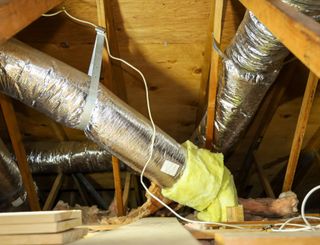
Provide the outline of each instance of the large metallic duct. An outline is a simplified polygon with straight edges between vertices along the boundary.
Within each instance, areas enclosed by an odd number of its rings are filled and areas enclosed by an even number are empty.
[[[26,199],[26,195],[23,186],[21,175],[16,163],[12,160],[11,156],[1,139],[0,142],[0,210],[7,210],[9,207],[14,208],[19,206],[24,203]]]
[[[28,163],[33,174],[42,173],[83,173],[107,171],[112,171],[111,160],[112,156],[108,151],[104,150],[96,144],[90,141],[76,142],[69,141],[65,142],[28,142],[24,144],[26,150]],[[122,170],[125,167],[120,162]]]
[[[217,102],[215,128],[215,135],[214,150],[219,152],[228,153],[239,139],[247,128],[266,93],[275,80],[282,66],[284,58],[288,55],[288,51],[250,11],[247,12],[231,44],[226,51],[226,56],[223,60],[223,69],[219,84],[217,96]],[[320,1],[316,0],[281,0],[295,7],[299,10],[319,20],[320,12]]]
[[[61,62],[16,40],[11,40],[0,46],[0,91],[46,114],[55,120],[69,127],[75,128],[79,126],[80,119],[87,97],[90,80],[89,76]],[[151,123],[144,117],[118,98],[104,87],[100,85],[97,99],[88,124],[84,130],[87,136],[135,170],[140,172],[149,157],[152,132]],[[185,164],[185,150],[174,140],[157,127],[153,157],[146,172],[146,176],[160,185],[166,187],[171,186],[178,177]],[[179,165],[178,171],[172,176],[161,171],[164,161],[169,160]]]

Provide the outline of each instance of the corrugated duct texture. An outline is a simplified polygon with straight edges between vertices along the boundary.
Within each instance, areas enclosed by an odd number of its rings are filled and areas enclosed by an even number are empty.
[[[0,209],[6,209],[7,206],[15,203],[14,201],[20,198],[21,202],[19,204],[17,201],[17,206],[21,205],[24,200],[25,202],[25,192],[23,186],[22,179],[17,165],[12,159],[10,154],[0,138]]]
[[[282,67],[283,61],[289,52],[255,16],[248,10],[231,44],[226,51],[226,56],[223,60],[223,69],[219,84],[217,96],[217,102],[215,128],[215,140],[213,148],[218,152],[228,153],[238,141],[245,131],[252,120],[258,108],[266,93],[275,80]],[[320,1],[314,0],[284,0],[282,1],[295,7],[300,11],[319,19],[320,9]]]
[[[90,78],[85,74],[59,61],[16,40],[11,40],[0,46],[0,91],[44,113],[60,123],[73,128],[77,128],[86,101]],[[151,123],[144,117],[118,98],[104,87],[100,85],[96,102],[89,123],[84,130],[87,137],[94,141],[135,170],[140,172],[149,157],[152,132]],[[185,162],[185,150],[173,139],[157,127],[154,151],[151,161],[145,175],[161,186],[170,187],[179,176]],[[169,160],[179,165],[178,171],[172,176],[160,171],[165,160]]]
[[[78,173],[76,172],[87,173],[107,171],[112,171],[112,167],[111,162],[112,156],[108,151],[104,150],[96,144],[90,141],[78,142],[68,141],[66,142],[28,142],[24,144],[26,150],[28,163],[31,169],[32,173],[36,174],[41,173]],[[122,163],[120,163],[121,170],[125,167]]]

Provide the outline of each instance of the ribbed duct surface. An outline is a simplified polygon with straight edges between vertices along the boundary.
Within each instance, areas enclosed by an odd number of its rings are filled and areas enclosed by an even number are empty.
[[[288,51],[256,17],[248,10],[231,44],[226,51],[226,57],[223,61],[223,69],[219,84],[217,96],[217,102],[215,128],[215,135],[214,150],[218,152],[228,153],[244,133],[255,114],[266,93],[275,80],[282,66],[284,58],[288,55]],[[320,12],[320,1],[316,0],[281,0],[295,7],[299,10],[319,20]]]
[[[44,113],[59,122],[69,127],[77,128],[87,97],[90,79],[87,75],[59,61],[16,40],[11,40],[0,46],[0,91]],[[87,136],[135,170],[140,172],[149,156],[152,133],[151,123],[143,116],[118,98],[104,87],[100,85],[96,102],[89,122],[84,131]],[[172,185],[182,170],[185,162],[185,150],[173,139],[157,127],[153,157],[146,172],[146,176],[161,186],[168,187]],[[178,170],[171,175],[165,173],[160,170],[166,159],[178,165]]]
[[[65,142],[29,142],[25,143],[25,147],[27,155],[27,159],[32,172],[33,174],[44,173],[87,173],[107,171],[112,171],[111,160],[112,156],[108,151],[104,150],[96,144],[90,141],[79,142],[67,141]],[[121,162],[121,167],[123,170],[124,166]]]
[[[18,207],[24,202],[26,198],[21,176],[17,164],[13,160],[4,143],[0,139],[0,210],[4,209],[5,211],[9,207]]]

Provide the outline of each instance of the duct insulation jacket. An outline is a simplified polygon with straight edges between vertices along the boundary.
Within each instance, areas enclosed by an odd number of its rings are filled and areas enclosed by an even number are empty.
[[[256,18],[252,12],[247,11],[243,20],[237,31],[235,36],[225,53],[226,57],[223,60],[223,70],[219,82],[219,86],[217,94],[217,101],[215,127],[214,143],[213,147],[216,152],[220,152],[227,154],[235,145],[246,130],[249,124],[252,120],[260,104],[268,90],[275,80],[282,67],[284,59],[290,53],[265,26]],[[320,1],[316,0],[281,0],[287,3],[318,20],[320,15]]]
[[[11,40],[0,46],[0,91],[42,112],[57,121],[71,128],[78,128],[85,104],[90,83],[90,77],[66,64],[28,46],[16,40]],[[88,124],[84,130],[87,137],[95,142],[135,170],[141,172],[150,154],[150,148],[153,131],[150,122],[143,116],[118,98],[102,85],[100,85],[97,98]],[[186,157],[185,149],[173,139],[157,127],[152,158],[145,173],[147,177],[162,187],[170,187],[180,175],[184,167]],[[163,168],[165,162],[174,166],[174,171],[169,172]]]
[[[21,175],[17,165],[13,160],[4,143],[0,139],[0,210],[7,210],[8,206],[17,207],[21,205],[25,202],[26,198],[26,193],[24,190]]]
[[[108,171],[112,171],[111,161],[112,155],[107,151],[102,149],[96,144],[90,141],[77,142],[73,141],[68,141],[66,142],[25,142],[25,147],[27,155],[27,159],[30,167],[33,174],[46,173],[87,173]],[[120,163],[120,168],[125,169],[124,163]]]

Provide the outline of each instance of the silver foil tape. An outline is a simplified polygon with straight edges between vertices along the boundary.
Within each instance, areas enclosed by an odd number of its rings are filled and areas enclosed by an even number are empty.
[[[10,154],[0,138],[0,209],[3,209],[3,206],[7,206],[11,203],[18,199],[20,196],[23,197],[25,193],[24,190],[21,175],[17,165],[12,159]],[[25,201],[25,198],[21,199]]]
[[[112,155],[107,151],[103,149],[96,144],[90,141],[77,142],[73,141],[68,141],[64,142],[25,142],[25,147],[27,155],[27,159],[32,172],[33,174],[44,173],[78,173],[76,172],[86,173],[108,171],[112,171]],[[124,163],[120,163],[120,168],[125,169]]]
[[[237,31],[235,37],[226,51],[226,57],[223,61],[223,70],[221,74],[217,96],[216,120],[215,121],[214,150],[218,152],[228,153],[233,148],[245,131],[252,120],[258,108],[266,93],[275,80],[282,66],[283,61],[289,52],[255,16],[248,10],[243,20]],[[301,11],[317,19],[319,18],[320,10],[320,1],[316,0],[282,0]]]
[[[73,128],[77,127],[86,100],[89,83],[89,76],[61,62],[16,40],[11,40],[0,46],[0,91],[48,115],[56,121]],[[100,84],[98,95],[90,121],[85,130],[85,135],[135,170],[141,171],[149,156],[152,133],[151,123],[143,116],[118,98],[107,89]],[[183,147],[157,127],[153,156],[146,171],[146,176],[161,186],[170,187],[180,175],[185,163],[185,151]],[[179,166],[178,171],[168,174],[160,170],[167,159]]]

